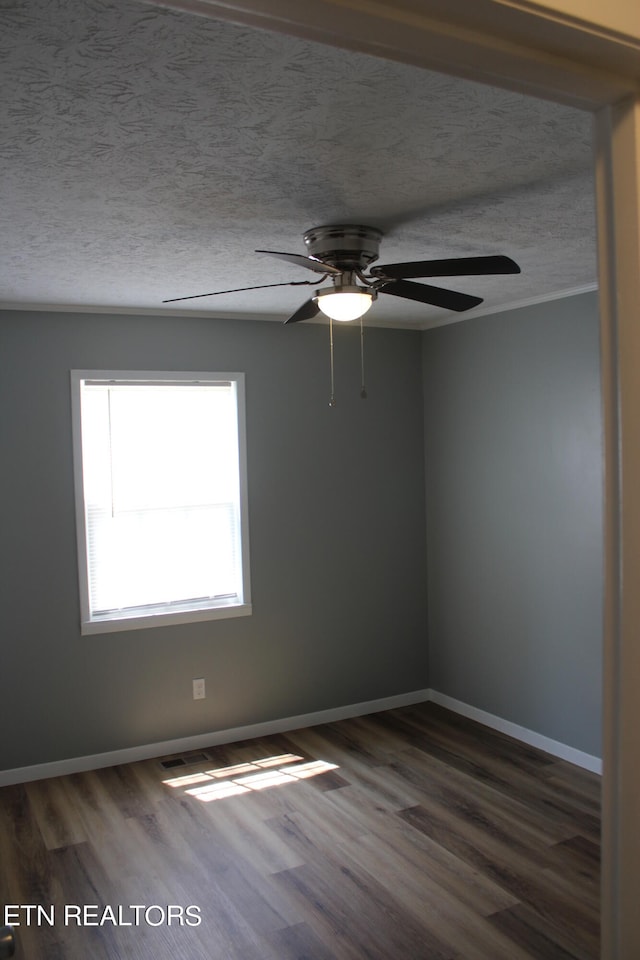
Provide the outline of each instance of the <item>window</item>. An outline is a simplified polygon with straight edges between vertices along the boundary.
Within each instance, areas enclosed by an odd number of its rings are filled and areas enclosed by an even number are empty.
[[[163,373],[111,373],[99,371],[71,371],[82,633],[88,634],[250,614],[244,423],[244,379],[242,374]]]

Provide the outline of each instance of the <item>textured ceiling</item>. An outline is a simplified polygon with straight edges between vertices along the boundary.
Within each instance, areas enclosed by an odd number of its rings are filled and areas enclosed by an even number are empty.
[[[238,286],[313,278],[305,271],[253,252],[257,247],[305,254],[302,232],[321,223],[366,223],[384,229],[380,262],[504,253],[520,262],[522,275],[433,282],[486,297],[475,313],[592,285],[596,279],[590,116],[576,110],[403,65],[288,37],[122,0],[4,0],[0,5],[0,81],[2,85],[2,230],[0,234],[0,301],[5,305],[144,310],[285,318],[309,295],[309,289],[284,287],[161,306],[162,299]],[[381,297],[369,315],[371,322],[421,327],[455,318],[443,310]]]

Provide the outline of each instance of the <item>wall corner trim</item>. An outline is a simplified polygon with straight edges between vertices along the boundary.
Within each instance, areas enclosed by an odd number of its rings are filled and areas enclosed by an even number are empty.
[[[559,742],[446,695],[430,688],[428,692],[429,700],[443,707],[520,741],[596,774],[602,774],[602,759]]]

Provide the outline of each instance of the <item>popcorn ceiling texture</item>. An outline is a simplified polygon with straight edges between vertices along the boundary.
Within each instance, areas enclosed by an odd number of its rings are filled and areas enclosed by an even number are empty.
[[[161,310],[164,298],[252,284],[312,279],[306,271],[254,253],[256,247],[303,253],[302,232],[326,222],[363,222],[385,230],[380,262],[499,253],[515,257],[523,268],[522,276],[461,279],[441,284],[485,296],[490,307],[592,284],[596,277],[590,116],[576,110],[407,66],[271,33],[123,0],[4,0],[0,5],[1,144],[3,229],[0,233],[0,300],[5,304]],[[286,287],[168,305],[172,310],[285,318],[310,292]],[[441,321],[445,312],[388,297],[374,305],[380,322],[417,327]]]

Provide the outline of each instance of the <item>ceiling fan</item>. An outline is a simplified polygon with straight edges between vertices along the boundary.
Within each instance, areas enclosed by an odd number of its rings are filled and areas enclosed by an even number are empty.
[[[495,255],[397,263],[371,266],[378,258],[382,231],[372,226],[339,224],[315,227],[302,234],[309,255],[263,250],[256,251],[308,269],[322,276],[313,280],[266,284],[169,299],[162,302],[168,303],[248,290],[288,285],[316,285],[330,278],[332,286],[319,290],[284,322],[293,323],[312,319],[322,312],[333,320],[349,321],[362,317],[380,293],[460,312],[470,309],[483,302],[481,298],[431,285],[411,282],[415,278],[473,276],[521,273],[519,266],[507,256]]]

